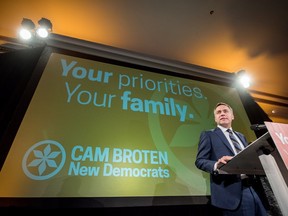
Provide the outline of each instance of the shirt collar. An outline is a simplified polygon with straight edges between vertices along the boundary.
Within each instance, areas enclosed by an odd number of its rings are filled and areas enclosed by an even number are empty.
[[[220,125],[218,125],[216,126],[222,130],[222,132],[226,132],[228,130],[226,129],[231,129],[229,130],[233,131],[232,126],[231,128],[226,128]]]

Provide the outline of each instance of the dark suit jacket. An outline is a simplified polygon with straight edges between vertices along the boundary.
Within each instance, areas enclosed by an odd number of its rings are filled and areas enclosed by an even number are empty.
[[[214,129],[209,131],[203,131],[200,136],[198,151],[195,163],[196,167],[202,170],[210,173],[211,195],[211,204],[217,207],[232,210],[237,208],[240,202],[241,197],[241,193],[242,187],[240,175],[223,174],[219,174],[216,172],[214,172],[214,165],[217,161],[217,160],[223,156],[235,156],[229,142],[219,127]],[[234,131],[246,148],[248,144],[246,139],[243,134]]]

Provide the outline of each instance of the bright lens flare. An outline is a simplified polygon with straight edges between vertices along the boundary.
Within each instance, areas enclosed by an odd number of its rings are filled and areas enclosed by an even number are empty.
[[[43,28],[38,28],[37,31],[37,35],[42,38],[47,38],[49,33],[48,33],[47,29]]]
[[[25,29],[21,29],[19,35],[20,33],[20,37],[25,40],[29,40],[32,36],[32,34],[29,30]]]
[[[249,76],[245,75],[241,75],[241,77],[239,79],[240,84],[245,88],[251,87],[250,86],[251,81]]]

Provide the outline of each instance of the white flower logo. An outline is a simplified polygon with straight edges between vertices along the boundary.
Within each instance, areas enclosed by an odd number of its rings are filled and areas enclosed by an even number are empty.
[[[66,154],[64,149],[62,145],[56,141],[52,140],[45,140],[37,143],[29,148],[23,157],[22,166],[24,173],[30,178],[36,180],[45,180],[54,176],[61,170],[64,165],[66,158]]]

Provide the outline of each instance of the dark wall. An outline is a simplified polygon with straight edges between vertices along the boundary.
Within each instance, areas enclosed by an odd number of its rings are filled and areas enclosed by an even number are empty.
[[[7,128],[12,124],[12,119],[16,112],[19,111],[18,106],[23,97],[23,95],[30,80],[34,71],[34,69],[40,57],[43,50],[43,47],[38,48],[28,49],[5,53],[0,55],[0,99],[1,103],[0,110],[0,148],[1,152],[0,157],[0,169],[9,150],[10,146],[9,144],[14,137],[14,134],[9,131],[9,134],[3,135],[7,132]]]

